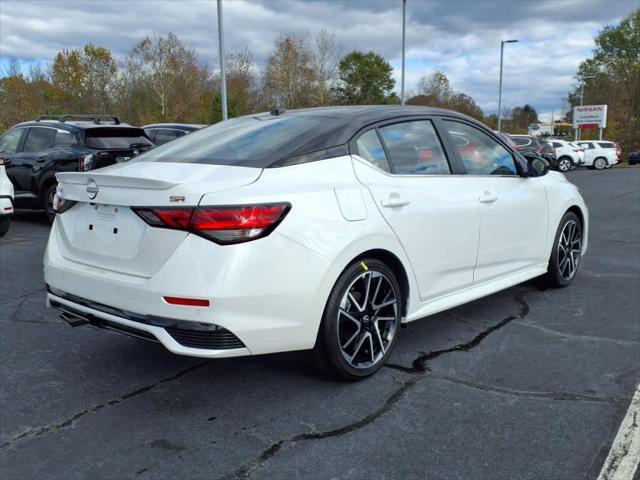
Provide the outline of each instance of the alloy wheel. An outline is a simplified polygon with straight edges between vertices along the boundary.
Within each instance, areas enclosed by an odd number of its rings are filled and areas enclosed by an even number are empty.
[[[607,165],[607,163],[603,158],[599,158],[595,160],[594,165],[596,169],[600,170],[604,169]]]
[[[563,280],[568,281],[572,279],[578,268],[581,258],[581,229],[579,224],[574,220],[569,220],[564,226],[558,242],[557,262],[559,273]]]
[[[563,172],[566,172],[570,170],[571,168],[571,164],[569,160],[567,159],[561,159],[559,163],[559,170]]]
[[[349,365],[358,369],[370,368],[381,360],[392,344],[399,321],[398,295],[392,283],[386,275],[378,271],[368,270],[361,274],[350,284],[341,300],[337,316],[337,331],[338,342],[342,356]]]

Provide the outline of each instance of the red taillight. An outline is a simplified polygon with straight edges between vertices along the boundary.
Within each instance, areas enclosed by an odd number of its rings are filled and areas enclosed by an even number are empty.
[[[245,242],[266,236],[283,220],[290,208],[290,204],[285,203],[270,204],[231,206],[217,206],[190,208],[142,208],[134,210],[144,221],[153,226],[190,231],[220,244],[231,244]]]
[[[544,147],[542,146],[541,146],[537,148],[537,152],[540,153],[542,153],[544,151]]]
[[[208,307],[210,304],[209,300],[205,299],[198,299],[178,297],[168,296],[164,296],[163,298],[167,303],[175,305],[188,306],[204,307]]]
[[[87,171],[91,170],[93,164],[94,156],[93,154],[88,154],[79,158],[79,165],[78,170],[81,172]]]

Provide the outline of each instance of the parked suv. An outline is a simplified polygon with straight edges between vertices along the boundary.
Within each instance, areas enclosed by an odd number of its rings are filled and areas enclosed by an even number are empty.
[[[0,237],[5,235],[8,232],[10,224],[10,220],[13,213],[13,199],[14,191],[13,186],[6,174],[4,163],[4,157],[0,154]]]
[[[164,144],[207,126],[203,124],[191,124],[169,123],[160,123],[156,124],[146,125],[142,127],[148,136],[156,146]]]
[[[568,141],[553,138],[548,140],[555,148],[558,166],[558,170],[564,172],[568,171],[581,165],[584,163],[584,149]]]
[[[53,199],[57,186],[55,174],[64,171],[86,171],[125,161],[154,146],[143,129],[123,123],[116,117],[95,115],[64,115],[56,118],[46,117],[39,117],[35,120],[18,124],[0,137],[0,153],[3,157],[7,174],[15,189],[14,207],[18,208],[39,209],[44,208],[50,220],[54,218]]]
[[[598,170],[602,170],[618,163],[621,152],[619,147],[616,143],[608,141],[581,141],[576,144],[585,149],[584,165],[589,168]]]

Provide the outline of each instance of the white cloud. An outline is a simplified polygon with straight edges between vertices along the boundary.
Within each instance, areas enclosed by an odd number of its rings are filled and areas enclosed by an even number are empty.
[[[574,82],[573,76],[580,61],[588,57],[593,46],[593,35],[606,24],[620,19],[638,6],[637,0],[596,1],[588,0],[481,1],[477,0],[408,0],[407,53],[407,91],[413,90],[419,77],[437,69],[445,72],[456,88],[472,96],[486,112],[497,109],[500,39],[517,38],[522,42],[506,46],[505,52],[503,105],[514,106],[526,102],[545,112],[561,108],[564,97]],[[216,4],[213,0],[95,0],[91,1],[69,0],[43,1],[19,0],[1,0],[0,5],[0,58],[15,57],[26,62],[48,62],[61,49],[78,48],[89,42],[109,48],[118,59],[123,59],[137,42],[146,35],[174,33],[197,52],[201,60],[215,68],[217,60],[217,27]],[[384,56],[394,67],[398,93],[400,89],[401,43],[401,1],[295,0],[224,0],[225,42],[229,50],[250,49],[258,63],[263,62],[273,47],[274,39],[281,34],[313,34],[324,27],[336,35],[345,52],[355,49],[372,50]]]

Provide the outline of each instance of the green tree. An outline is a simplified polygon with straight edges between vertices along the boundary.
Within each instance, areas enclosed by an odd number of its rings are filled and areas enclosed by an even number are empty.
[[[393,89],[396,81],[392,78],[392,67],[383,57],[373,52],[364,53],[357,51],[353,51],[341,59],[338,66],[339,74],[339,79],[334,90],[335,95],[338,101],[343,104],[384,104],[393,102]]]
[[[618,142],[626,152],[640,149],[640,86],[640,8],[631,13],[617,25],[606,26],[594,39],[595,45],[592,58],[587,59],[580,64],[576,76],[579,85],[568,95],[569,105],[574,106],[580,104],[580,84],[584,81],[584,104],[608,104],[607,127],[605,131],[606,138]],[[583,132],[582,138],[594,138],[598,135],[596,130]],[[571,121],[571,111],[566,118]]]

